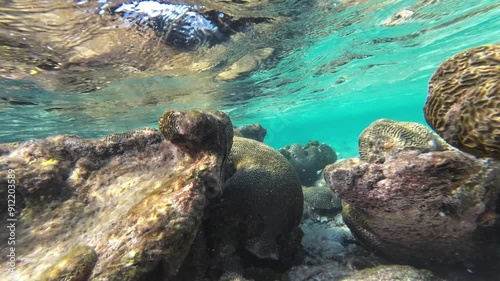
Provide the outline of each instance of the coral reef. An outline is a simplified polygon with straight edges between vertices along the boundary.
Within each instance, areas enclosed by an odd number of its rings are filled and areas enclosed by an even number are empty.
[[[99,139],[84,139],[73,136],[56,136],[14,144],[0,144],[1,185],[6,187],[7,171],[12,169],[16,174],[17,214],[7,214],[2,207],[1,220],[17,215],[16,232],[16,254],[23,261],[17,263],[16,271],[8,276],[12,280],[60,280],[67,278],[82,280],[89,276],[93,280],[163,280],[175,275],[187,254],[200,226],[204,208],[209,199],[221,194],[222,184],[220,178],[232,140],[232,126],[228,117],[220,111],[167,111],[160,120],[159,126],[164,135],[153,129],[146,129]],[[5,260],[7,248],[3,248],[1,254]],[[7,263],[2,261],[2,272]]]
[[[304,201],[304,219],[311,219],[322,222],[330,220],[338,214],[341,209],[341,201],[339,197],[334,193],[326,183],[324,179],[321,179],[316,182],[314,186],[307,187],[303,187]]]
[[[412,151],[417,154],[424,152],[449,150],[451,147],[442,139],[425,126],[421,124],[413,122],[402,122],[386,119],[379,119],[368,126],[359,136],[359,151],[360,159],[364,161],[383,163],[387,158],[396,157],[402,152],[407,152]]]
[[[449,143],[463,151],[481,157],[491,157],[500,159],[500,44],[472,48],[455,55],[442,63],[432,76],[429,82],[429,93],[424,108],[425,118],[430,126]]]
[[[352,250],[350,247],[354,245],[356,242],[349,229],[343,222],[340,214],[332,220],[326,223],[322,223],[309,219],[305,219],[301,227],[304,233],[302,243],[306,255],[304,264],[320,265],[336,259],[339,261],[349,255]]]
[[[260,142],[263,142],[265,137],[267,133],[267,130],[261,125],[257,123],[253,123],[255,124],[250,124],[241,126],[234,128],[234,132],[235,136],[243,137],[256,140]]]
[[[234,136],[232,148],[226,169],[223,193],[219,203],[215,202],[211,208],[209,205],[209,220],[207,232],[212,234],[215,256],[215,260],[232,255],[239,249],[245,249],[257,257],[263,259],[274,259],[284,263],[287,259],[292,259],[300,245],[300,236],[298,243],[294,242],[302,215],[303,207],[303,195],[299,179],[290,163],[278,152],[265,144],[254,140]]]
[[[282,148],[278,151],[287,158],[294,167],[301,181],[302,185],[309,186],[314,184],[318,178],[318,171],[322,169],[327,165],[333,163],[337,160],[336,152],[329,145],[315,141],[309,141],[306,145],[302,146],[298,144],[293,144]]]

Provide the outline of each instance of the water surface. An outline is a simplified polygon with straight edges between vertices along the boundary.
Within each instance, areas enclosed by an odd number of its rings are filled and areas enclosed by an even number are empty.
[[[237,125],[258,122],[268,129],[267,143],[276,148],[293,143],[305,143],[312,138],[333,145],[341,158],[357,156],[357,137],[364,128],[379,117],[424,123],[422,109],[427,93],[427,83],[434,70],[447,58],[463,50],[480,45],[500,42],[500,3],[494,0],[472,1],[459,0],[447,1],[334,1],[318,0],[314,2],[279,1],[276,6],[281,10],[272,12],[293,19],[276,30],[279,43],[269,41],[253,42],[257,45],[276,47],[275,56],[264,62],[258,70],[247,76],[231,82],[215,82],[210,72],[198,71],[177,77],[155,73],[141,77],[125,78],[93,91],[51,91],[28,79],[16,79],[0,78],[0,120],[2,124],[0,142],[11,142],[57,134],[76,134],[86,137],[94,137],[144,126],[156,126],[157,117],[167,108],[184,107],[218,108],[226,111]],[[245,44],[229,43],[225,46],[237,55],[245,54]],[[2,7],[0,22],[8,21],[13,12]],[[410,17],[397,19],[396,15],[402,11],[413,12]]]

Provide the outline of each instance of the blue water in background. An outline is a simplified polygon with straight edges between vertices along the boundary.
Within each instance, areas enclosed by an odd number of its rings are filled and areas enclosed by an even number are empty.
[[[440,17],[424,20],[416,20],[400,26],[386,27],[381,25],[382,20],[416,1],[401,1],[386,8],[366,14],[352,25],[322,37],[316,37],[312,45],[289,56],[275,68],[259,73],[252,78],[269,92],[275,93],[280,97],[272,101],[265,99],[254,103],[245,110],[251,117],[242,122],[259,122],[268,129],[267,143],[277,148],[292,142],[305,143],[310,139],[317,139],[333,146],[341,158],[357,156],[357,139],[362,130],[376,119],[387,118],[402,121],[412,121],[426,124],[422,110],[427,95],[428,81],[435,69],[447,58],[467,48],[500,41],[500,6],[497,1],[445,1],[432,8]],[[352,61],[335,69],[324,68],[330,62],[347,55],[370,56]],[[353,9],[342,14],[326,15],[319,21],[340,22],[357,11]],[[453,22],[472,11],[480,11],[475,15]],[[289,78],[290,83],[282,87],[277,86],[281,81]],[[339,84],[334,83],[341,77],[346,77],[346,82]],[[494,9],[481,11],[494,3]],[[387,38],[396,38],[391,42],[382,42]],[[439,28],[444,23],[449,26]]]
[[[232,92],[215,107],[226,111],[237,125],[260,122],[268,131],[265,142],[276,148],[293,143],[305,143],[309,140],[317,140],[333,145],[340,158],[357,157],[357,139],[362,130],[378,118],[425,123],[422,110],[427,94],[427,83],[434,70],[447,58],[465,49],[485,44],[498,43],[500,39],[500,3],[496,1],[439,1],[419,11],[422,17],[417,16],[400,25],[384,27],[383,22],[398,11],[415,5],[419,1],[396,1],[379,9],[366,9],[378,1],[333,13],[330,9],[309,11],[299,20],[290,24],[289,28],[301,31],[303,36],[295,36],[282,43],[295,47],[283,55],[274,65],[257,71],[250,76],[231,83]],[[186,93],[201,85],[193,85],[183,78],[160,78],[156,77],[118,83],[106,89],[84,94],[46,92],[31,83],[0,78],[0,95],[25,102],[16,104],[0,104],[1,142],[17,141],[63,133],[94,137],[144,126],[156,126],[158,116],[168,107],[204,107],[195,100],[186,98],[185,103],[147,102],[148,93],[171,88],[185,88]],[[103,112],[93,115],[81,110],[91,103]],[[339,5],[333,1],[324,5],[330,8]]]

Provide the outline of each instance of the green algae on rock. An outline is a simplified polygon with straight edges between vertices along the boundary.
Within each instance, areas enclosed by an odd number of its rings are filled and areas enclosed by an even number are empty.
[[[97,261],[97,254],[93,248],[86,246],[77,246],[61,258],[53,265],[46,270],[42,274],[38,279],[42,281],[56,281],[60,280],[83,281],[88,280]]]
[[[221,187],[215,179],[220,177],[223,163],[232,141],[232,125],[227,116],[217,111],[168,111],[175,116],[176,131],[166,139],[156,130],[140,130],[129,136],[113,138],[112,143],[106,139],[85,139],[72,136],[58,136],[24,142],[16,145],[0,145],[0,166],[16,170],[18,177],[17,187],[24,200],[24,206],[19,211],[17,244],[16,253],[23,262],[18,264],[12,280],[32,280],[33,276],[42,276],[49,280],[60,280],[66,276],[78,277],[90,274],[90,280],[167,280],[175,274],[186,256],[199,228],[208,195],[219,194]],[[7,179],[6,170],[1,169],[1,185]],[[98,261],[93,265],[94,258],[92,254],[94,250]],[[175,143],[182,139],[192,143]],[[196,130],[201,127],[207,130]]]
[[[429,82],[429,93],[424,108],[425,117],[428,124],[449,143],[461,150],[479,157],[491,157],[500,159],[500,43],[472,48],[459,53],[442,63],[432,76]]]

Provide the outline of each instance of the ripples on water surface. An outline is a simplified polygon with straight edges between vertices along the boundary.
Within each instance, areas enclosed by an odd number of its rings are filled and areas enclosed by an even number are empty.
[[[94,86],[89,88],[65,87],[52,83],[50,71],[33,79],[38,73],[27,66],[20,75],[9,71],[13,60],[7,61],[5,53],[21,50],[4,39],[18,36],[15,44],[29,43],[33,36],[42,37],[53,29],[58,29],[59,37],[36,39],[47,43],[31,49],[36,55],[19,54],[19,69],[28,60],[39,60],[40,67],[50,67],[51,61],[43,58],[52,48],[71,49],[61,59],[69,60],[85,56],[88,50],[78,46],[92,43],[91,36],[99,36],[106,27],[98,16],[83,13],[67,18],[64,13],[75,4],[69,1],[55,7],[48,1],[2,1],[0,12],[0,46],[5,54],[0,55],[1,67],[0,94],[1,143],[42,137],[58,133],[69,133],[92,137],[147,125],[155,127],[157,118],[166,108],[189,107],[220,108],[228,112],[237,125],[260,121],[268,130],[267,143],[277,148],[295,142],[306,143],[310,138],[326,142],[336,148],[342,158],[356,155],[357,137],[362,129],[377,118],[389,118],[424,123],[422,108],[427,92],[427,82],[431,74],[442,61],[458,52],[471,47],[498,42],[500,33],[500,4],[496,1],[318,1],[279,1],[273,10],[267,10],[261,15],[284,19],[274,35],[269,37],[270,30],[249,30],[245,40],[235,40],[208,50],[200,50],[179,59],[186,68],[177,72],[161,62],[170,54],[142,45],[143,50],[130,51],[129,61],[123,53],[103,59],[90,71],[102,71],[102,77],[114,76],[114,80],[102,85],[94,82],[97,72],[85,73],[78,77]],[[217,82],[213,78],[225,60],[234,60],[255,47],[272,47],[276,49],[274,57],[264,62],[260,69],[245,78],[231,82]],[[99,49],[114,46],[122,35],[117,33],[96,44]],[[59,79],[58,83],[80,85],[69,72],[67,80]],[[147,67],[152,63],[163,64],[151,70]],[[142,58],[137,58],[141,52],[148,54]],[[134,68],[124,74],[124,68]],[[48,9],[59,16],[47,13]]]

